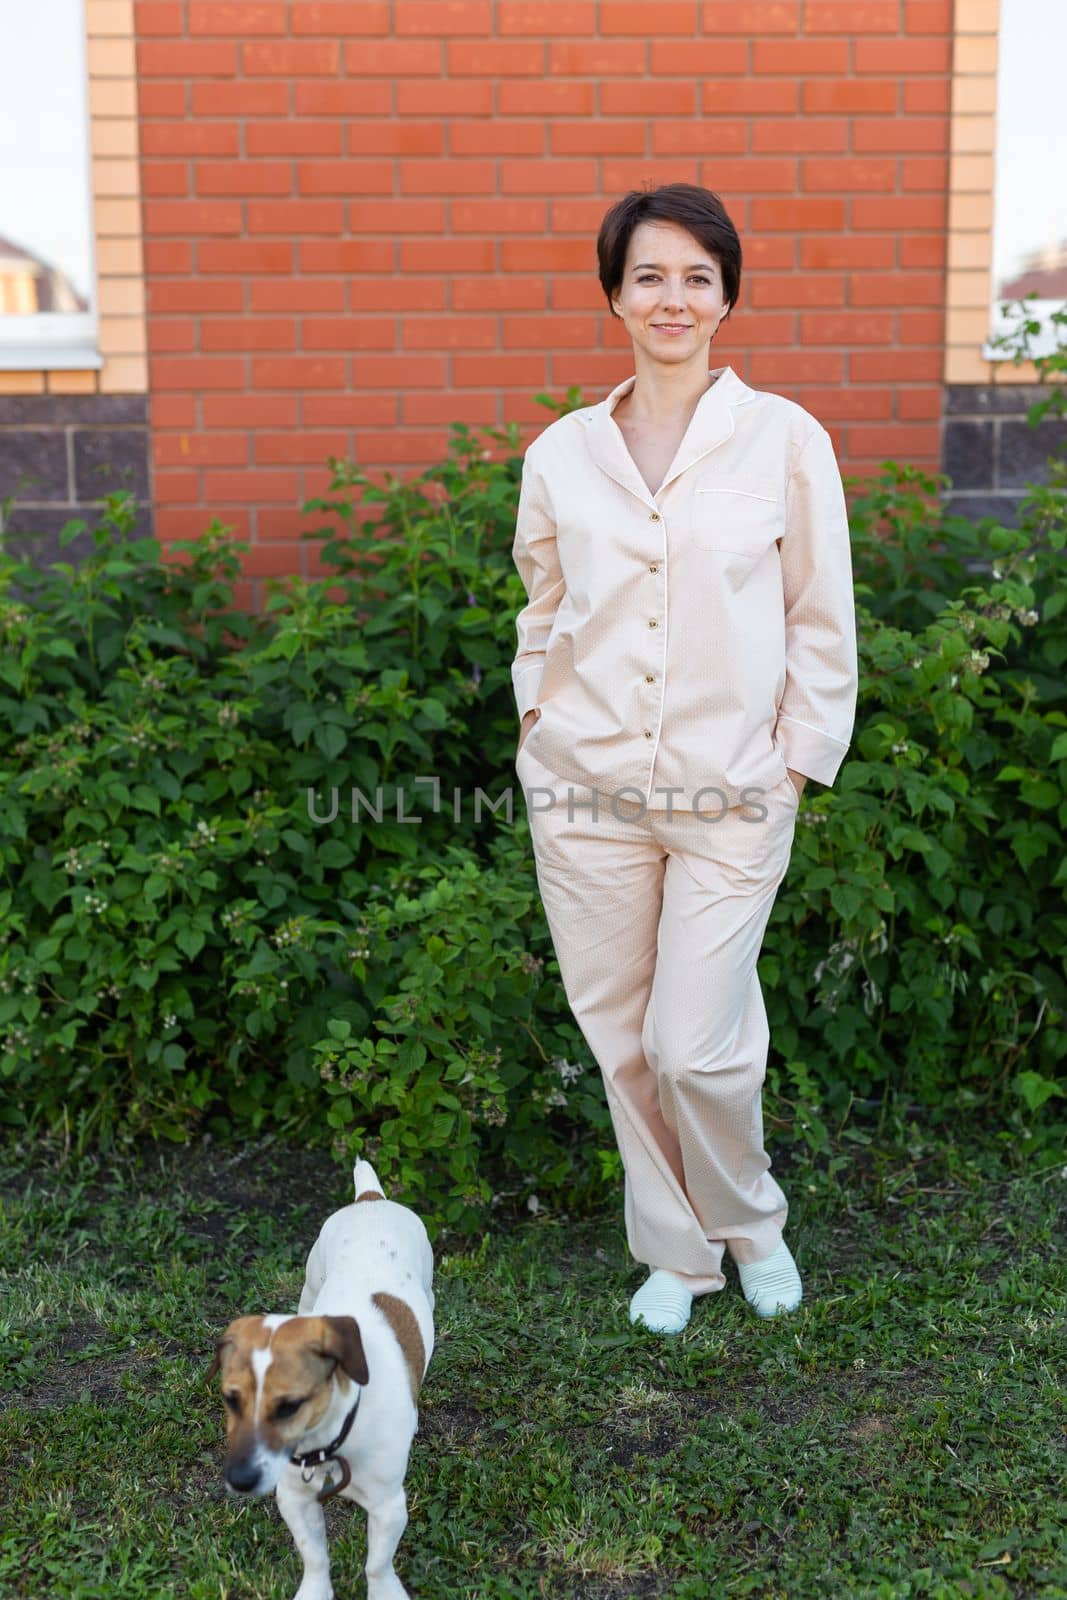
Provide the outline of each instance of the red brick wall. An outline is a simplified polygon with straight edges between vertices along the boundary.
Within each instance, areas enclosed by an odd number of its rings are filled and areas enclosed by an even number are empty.
[[[368,469],[416,470],[444,456],[449,422],[546,425],[532,394],[579,384],[591,402],[632,369],[629,339],[608,312],[595,273],[595,235],[606,208],[631,186],[685,179],[721,193],[742,237],[745,261],[740,302],[713,349],[749,382],[794,397],[829,427],[845,471],[864,471],[887,455],[937,466],[943,349],[951,0],[378,0],[135,0],[157,527],[163,540],[194,535],[217,513],[252,539],[248,577],[313,571],[314,548],[299,543],[301,500],[326,488],[328,453],[352,455]]]

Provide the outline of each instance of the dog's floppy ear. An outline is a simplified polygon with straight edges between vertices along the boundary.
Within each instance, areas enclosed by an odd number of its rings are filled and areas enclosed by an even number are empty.
[[[234,1342],[232,1336],[228,1333],[220,1337],[217,1343],[214,1358],[204,1377],[204,1383],[210,1382],[220,1369],[224,1350]]]
[[[358,1323],[352,1316],[322,1316],[320,1319],[323,1331],[319,1347],[321,1354],[333,1358],[347,1375],[360,1385],[366,1385],[370,1379]]]

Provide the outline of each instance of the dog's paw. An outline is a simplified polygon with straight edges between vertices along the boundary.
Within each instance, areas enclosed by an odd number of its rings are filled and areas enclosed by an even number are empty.
[[[395,1572],[385,1578],[372,1583],[368,1579],[367,1600],[410,1600],[409,1593]]]

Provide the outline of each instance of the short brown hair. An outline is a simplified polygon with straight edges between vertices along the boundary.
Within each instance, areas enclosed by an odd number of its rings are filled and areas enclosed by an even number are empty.
[[[610,299],[621,289],[630,237],[640,223],[650,221],[669,221],[687,229],[718,262],[722,277],[728,316],[739,296],[742,256],[739,236],[718,195],[706,188],[686,183],[673,183],[642,191],[632,190],[609,210],[602,221],[597,241],[599,279],[607,297],[611,314],[617,316]]]

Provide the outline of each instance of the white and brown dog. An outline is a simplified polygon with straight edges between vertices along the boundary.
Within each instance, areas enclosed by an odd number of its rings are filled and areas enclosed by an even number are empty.
[[[333,1600],[322,1501],[337,1493],[364,1506],[368,1517],[366,1574],[369,1600],[408,1600],[408,1593],[393,1568],[394,1555],[408,1520],[404,1482],[412,1439],[418,1427],[417,1401],[434,1345],[433,1250],[424,1226],[414,1210],[384,1197],[372,1165],[360,1159],[354,1167],[355,1202],[329,1216],[308,1256],[304,1286],[296,1315],[243,1316],[232,1323],[221,1338],[208,1377],[219,1371],[227,1412],[228,1448],[223,1474],[229,1491],[256,1497],[276,1488],[278,1505],[303,1559],[305,1573],[294,1600]]]

